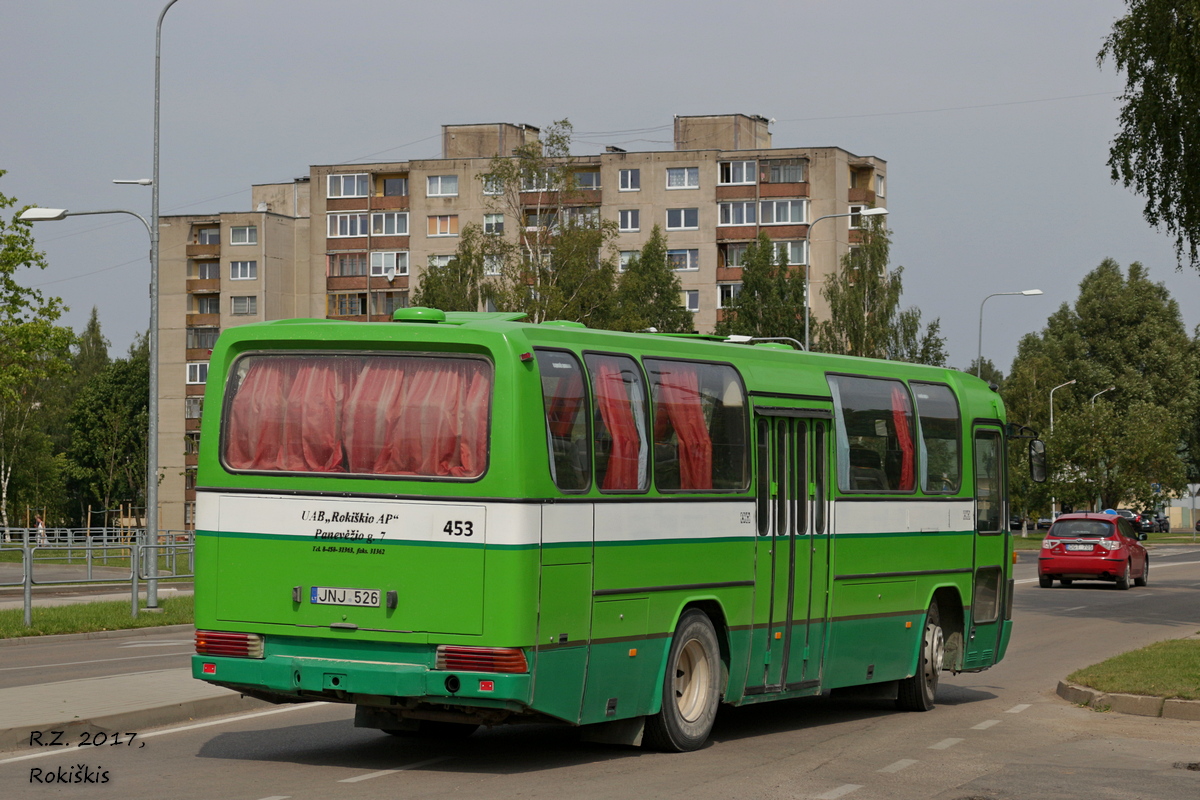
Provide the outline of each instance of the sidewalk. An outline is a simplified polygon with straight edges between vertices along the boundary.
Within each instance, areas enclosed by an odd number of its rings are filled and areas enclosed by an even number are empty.
[[[32,732],[42,731],[42,742],[53,741],[51,731],[64,731],[61,741],[78,744],[82,732],[142,732],[149,728],[260,708],[269,704],[193,679],[189,669],[183,668],[0,689],[0,720],[0,752],[29,749]]]

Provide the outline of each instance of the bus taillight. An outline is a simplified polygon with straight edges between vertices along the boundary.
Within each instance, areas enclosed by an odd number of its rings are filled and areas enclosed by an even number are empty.
[[[528,667],[524,652],[518,648],[501,648],[440,645],[437,649],[436,669],[479,672],[520,673],[528,672]]]
[[[197,653],[204,655],[255,658],[264,658],[263,636],[256,634],[242,633],[220,632],[197,630],[195,634],[195,648]]]

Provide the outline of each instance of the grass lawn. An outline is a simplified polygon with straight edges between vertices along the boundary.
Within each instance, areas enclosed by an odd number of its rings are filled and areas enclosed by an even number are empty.
[[[1127,693],[1193,700],[1200,700],[1200,639],[1180,639],[1155,643],[1144,648],[1119,655],[1098,664],[1077,671],[1068,676],[1068,681],[1108,693]]]
[[[109,601],[32,609],[31,627],[25,627],[23,609],[0,610],[0,638],[5,638],[155,627],[179,624],[192,624],[194,617],[192,595],[159,599],[163,612],[150,613],[140,612],[136,620],[130,616],[130,601]],[[141,600],[140,607],[145,609],[145,602]]]

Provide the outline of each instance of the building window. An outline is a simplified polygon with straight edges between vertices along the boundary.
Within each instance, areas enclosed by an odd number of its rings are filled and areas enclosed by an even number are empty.
[[[202,384],[206,383],[209,364],[208,362],[190,362],[186,364],[187,376],[186,380],[187,384]]]
[[[667,209],[667,230],[681,230],[698,229],[699,225],[698,220],[698,208],[682,208],[680,209]]]
[[[185,397],[185,419],[200,419],[202,414],[203,402],[203,397]]]
[[[593,206],[587,206],[583,207],[568,207],[563,210],[565,220],[568,225],[578,227],[597,227],[599,220],[599,207]]]
[[[725,185],[755,184],[756,178],[756,161],[732,161],[719,163],[719,173],[718,184]]]
[[[377,236],[386,235],[408,235],[409,231],[408,224],[408,212],[388,212],[386,213],[375,213],[371,215],[372,221],[372,234]]]
[[[214,327],[188,327],[186,333],[186,345],[187,349],[206,349],[210,350],[214,347],[221,329]]]
[[[752,201],[740,201],[719,203],[719,225],[751,225],[756,224],[756,203]]]
[[[257,278],[257,261],[234,261],[230,263],[231,271],[230,276],[231,280],[252,280]]]
[[[694,313],[699,311],[699,290],[685,290],[681,293],[683,304],[687,310]]]
[[[215,261],[197,261],[189,263],[189,278],[208,280],[218,280],[220,276],[219,262]]]
[[[220,245],[220,231],[219,227],[208,227],[197,230],[197,243],[201,245]]]
[[[328,295],[327,315],[331,317],[336,316],[357,316],[366,314],[367,293],[332,293]]]
[[[805,242],[802,240],[794,241],[777,241],[773,242],[777,262],[782,257],[787,265],[801,265],[806,263],[805,254]]]
[[[245,315],[257,315],[257,296],[251,296],[235,296],[231,297],[231,314],[240,316]]]
[[[626,209],[618,211],[619,219],[619,230],[627,232],[635,232],[640,230],[640,209]]]
[[[732,243],[723,246],[724,260],[724,267],[729,268],[739,268],[744,266],[745,255],[750,243]]]
[[[553,211],[544,211],[540,213],[532,212],[526,212],[526,222],[525,226],[527,230],[536,230],[540,228],[555,228],[557,221],[557,214]]]
[[[231,245],[256,245],[258,241],[257,238],[257,226],[236,226],[230,228],[231,239]]]
[[[504,230],[504,218],[503,214],[495,213],[484,214],[484,232],[487,234],[503,234]]]
[[[807,201],[803,200],[769,200],[761,202],[761,211],[760,224],[765,225],[794,224],[804,224],[807,219],[806,215]]]
[[[484,275],[501,275],[504,263],[503,256],[491,254],[484,254],[483,259]]]
[[[666,188],[671,189],[690,189],[699,187],[699,167],[681,167],[679,168],[668,168]]]
[[[366,236],[368,231],[368,213],[353,213],[351,214],[328,214],[328,237],[333,238]]]
[[[527,172],[522,179],[522,191],[527,192],[542,192],[549,191],[551,187],[550,175],[548,171]]]
[[[581,190],[601,190],[601,174],[599,170],[596,170],[579,171],[575,173],[575,188]]]
[[[699,249],[673,249],[667,251],[668,262],[672,270],[679,271],[693,271],[699,269]]]
[[[220,296],[215,294],[210,295],[194,295],[195,301],[196,313],[201,314],[220,314]]]
[[[368,196],[369,176],[365,173],[357,174],[332,174],[328,176],[328,198],[355,197],[364,197]]]
[[[380,251],[370,253],[371,264],[370,275],[375,276],[393,277],[398,276],[404,276],[409,274],[409,255],[407,251]]]
[[[428,176],[427,181],[427,197],[450,196],[458,196],[458,175],[439,175],[437,176]]]
[[[196,431],[184,433],[184,455],[198,455],[199,449],[200,433]]]
[[[383,196],[408,196],[408,178],[404,177],[383,178]]]
[[[379,291],[371,293],[372,307],[372,315],[391,315],[398,309],[409,307],[409,293],[405,291]]]
[[[732,305],[733,300],[740,295],[742,288],[742,282],[732,283],[718,284],[718,308],[726,308]]]
[[[619,191],[640,191],[640,169],[621,169],[619,172]]]
[[[504,187],[503,182],[500,178],[494,175],[486,175],[482,176],[483,188],[483,194],[493,196],[503,194]]]
[[[195,525],[195,501],[188,501],[184,503],[184,521],[185,525]]]
[[[636,250],[619,251],[619,271],[623,272],[627,270],[631,261],[635,258],[640,258],[640,251]]]
[[[770,183],[801,183],[805,181],[806,159],[794,158],[796,159],[778,159],[763,162],[763,180]]]
[[[436,215],[428,217],[428,222],[427,235],[431,237],[454,236],[458,236],[458,215]]]
[[[848,210],[851,215],[849,218],[849,227],[852,229],[858,229],[863,227],[863,219],[861,215],[869,206],[863,205],[850,205]]]
[[[197,471],[195,467],[189,467],[184,470],[185,485],[184,486],[185,490],[195,490],[196,486],[196,473]]]
[[[335,253],[328,256],[329,269],[328,274],[335,277],[349,277],[366,275],[367,258],[365,253]]]
[[[428,261],[429,268],[440,268],[448,266],[454,255],[430,255]]]
[[[877,173],[875,177],[875,194],[879,197],[885,197],[885,176]]]

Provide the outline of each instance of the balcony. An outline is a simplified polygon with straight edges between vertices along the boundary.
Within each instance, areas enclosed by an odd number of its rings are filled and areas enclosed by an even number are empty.
[[[219,257],[220,253],[220,244],[188,244],[186,247],[186,256],[189,258],[214,257]]]
[[[848,202],[858,204],[865,204],[874,207],[876,203],[876,195],[874,191],[866,188],[850,188],[848,191]]]
[[[220,292],[220,278],[210,279],[189,278],[187,281],[186,290],[189,293],[201,293],[214,294]]]
[[[211,327],[220,325],[220,315],[216,313],[209,314],[189,313],[185,324],[189,327]]]

